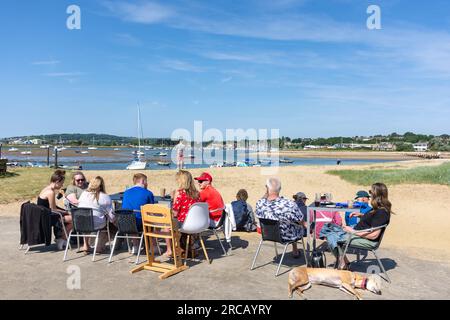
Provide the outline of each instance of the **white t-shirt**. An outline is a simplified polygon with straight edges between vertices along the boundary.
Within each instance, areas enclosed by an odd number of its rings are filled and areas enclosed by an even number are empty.
[[[106,225],[106,215],[108,215],[112,221],[114,218],[112,206],[112,201],[109,195],[104,193],[100,193],[98,202],[94,194],[86,191],[84,191],[79,198],[79,202],[78,207],[83,208],[89,208],[93,209],[94,221],[94,226],[96,230],[104,228]]]

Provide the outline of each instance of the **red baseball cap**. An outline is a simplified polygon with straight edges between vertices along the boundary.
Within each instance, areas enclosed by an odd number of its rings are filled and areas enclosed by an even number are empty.
[[[195,178],[195,180],[202,181],[207,181],[212,182],[213,180],[212,176],[209,174],[205,172],[203,172],[199,177]]]

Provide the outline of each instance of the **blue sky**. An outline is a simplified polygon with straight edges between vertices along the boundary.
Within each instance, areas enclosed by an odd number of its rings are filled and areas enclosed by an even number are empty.
[[[432,134],[449,133],[450,107],[450,5],[449,1],[361,0],[226,0],[203,1],[53,0],[28,1],[2,0],[0,9],[0,68],[0,137],[54,133],[106,133],[129,136],[136,135],[136,103],[141,102],[144,136],[169,136],[177,127],[192,130],[194,120],[202,120],[204,128],[280,129],[280,135],[295,137],[355,136],[411,131]],[[370,30],[366,28],[367,8],[371,3],[381,7],[382,30]],[[66,29],[67,7],[73,3],[81,7],[82,30]]]

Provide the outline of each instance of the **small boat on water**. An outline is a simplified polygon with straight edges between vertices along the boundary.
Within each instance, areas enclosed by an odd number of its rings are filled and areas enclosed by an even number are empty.
[[[96,147],[88,147],[88,150],[98,150],[98,148]]]
[[[119,151],[119,148],[114,148],[114,151]]]
[[[169,161],[159,161],[156,163],[160,166],[170,166],[171,164],[171,162]]]
[[[23,155],[30,155],[33,153],[30,151],[24,151],[20,153]]]
[[[146,168],[147,164],[147,162],[137,159],[137,160],[132,161],[130,165],[128,165],[126,169],[129,170],[144,170]]]
[[[157,156],[164,157],[168,156],[168,154],[163,152],[161,152],[157,154]]]
[[[47,149],[51,147],[48,145],[43,145],[39,147],[41,148],[39,149]]]
[[[272,160],[270,159],[260,159],[258,162],[258,163],[263,164],[267,164],[267,165],[272,163]]]
[[[139,103],[137,107],[138,115],[138,148],[139,149],[132,153],[135,155],[135,160],[130,163],[126,168],[128,170],[142,170],[146,169],[147,165],[147,161],[143,161],[141,157],[146,154],[140,149],[142,148],[141,144],[141,140],[143,137],[141,120],[140,115],[140,110]]]
[[[79,153],[84,154],[89,154],[89,151],[82,151]]]
[[[37,168],[44,168],[45,166],[46,165],[35,162],[28,162],[26,165],[26,167]]]
[[[11,152],[15,152],[19,151],[19,149],[12,147],[14,148],[11,148],[7,151]]]
[[[294,163],[294,161],[290,159],[284,158],[282,158],[278,161],[281,163],[285,163],[290,164]]]
[[[140,151],[135,151],[131,153],[134,155],[141,156],[145,155],[145,152],[138,150]]]

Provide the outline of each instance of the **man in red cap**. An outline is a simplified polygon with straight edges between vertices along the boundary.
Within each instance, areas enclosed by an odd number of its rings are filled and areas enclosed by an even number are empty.
[[[208,203],[210,212],[211,226],[214,227],[217,225],[221,218],[223,212],[225,208],[225,205],[222,197],[218,191],[212,186],[213,179],[211,175],[205,172],[198,177],[194,179],[198,181],[200,188],[200,202],[204,202]]]

